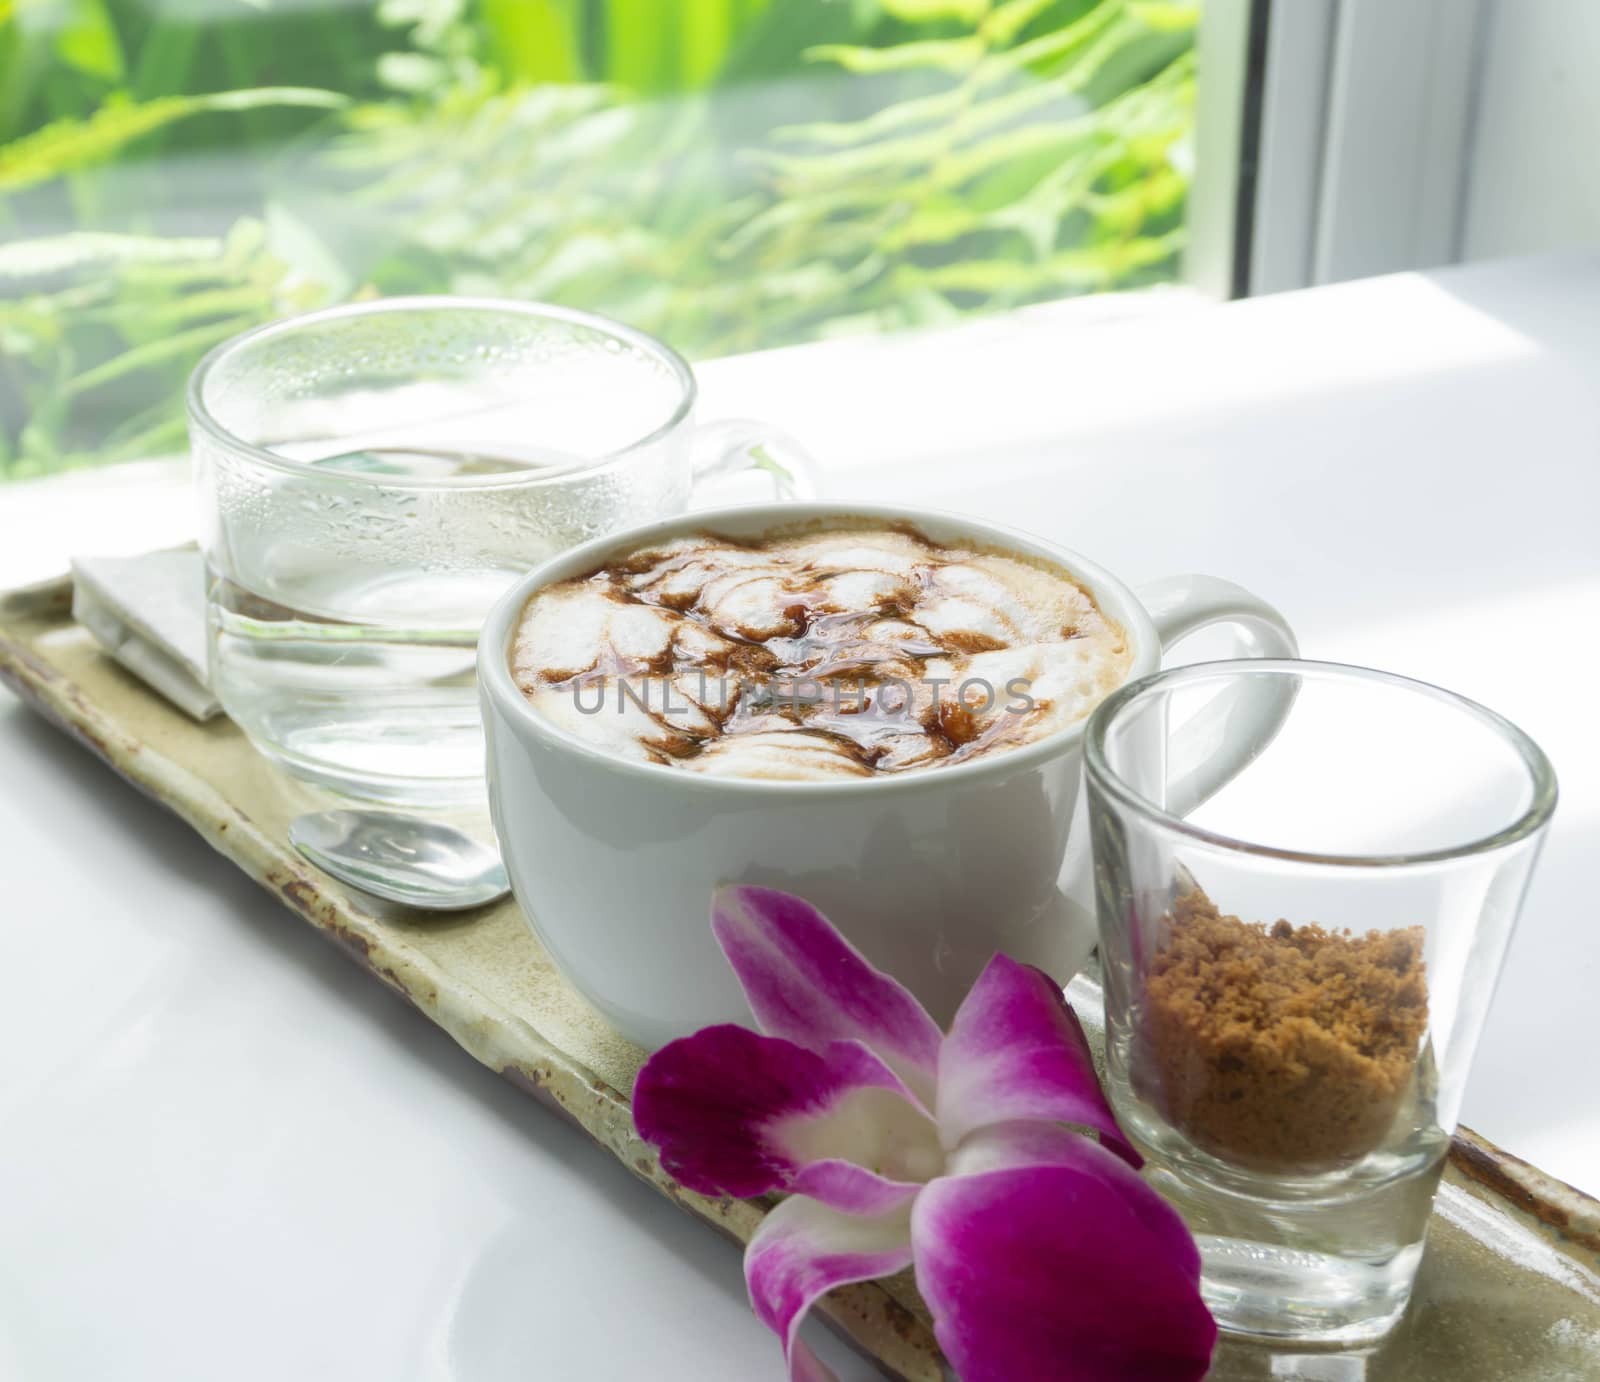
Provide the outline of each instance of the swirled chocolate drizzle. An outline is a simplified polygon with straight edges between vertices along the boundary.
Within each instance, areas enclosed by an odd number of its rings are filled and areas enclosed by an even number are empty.
[[[511,656],[513,678],[540,714],[578,739],[620,756],[716,775],[795,780],[862,777],[958,762],[1025,744],[1081,719],[1126,676],[1132,658],[1125,634],[1066,572],[1012,554],[936,544],[910,526],[871,526],[779,533],[752,543],[701,533],[635,551],[584,576],[539,590],[523,610]]]

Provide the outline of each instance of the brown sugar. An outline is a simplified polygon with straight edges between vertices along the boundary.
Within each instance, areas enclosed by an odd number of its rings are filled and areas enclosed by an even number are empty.
[[[1421,927],[1354,935],[1280,920],[1270,928],[1223,915],[1198,888],[1177,898],[1148,975],[1145,1039],[1157,1097],[1173,1125],[1215,1156],[1256,1169],[1289,1173],[1328,1169],[1358,1159],[1381,1142],[1412,1082],[1428,1014]]]

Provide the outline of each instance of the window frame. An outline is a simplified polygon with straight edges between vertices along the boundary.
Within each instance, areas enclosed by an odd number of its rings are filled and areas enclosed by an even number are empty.
[[[1206,0],[1200,35],[1200,99],[1197,113],[1195,203],[1186,273],[1190,282],[1218,297],[1265,293],[1450,262],[1460,259],[1470,153],[1487,25],[1483,0],[1211,0]]]

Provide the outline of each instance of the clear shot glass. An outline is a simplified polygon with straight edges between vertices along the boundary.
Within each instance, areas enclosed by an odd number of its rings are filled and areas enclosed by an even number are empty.
[[[1159,673],[1123,687],[1100,707],[1087,728],[1085,757],[1104,977],[1110,1095],[1120,1121],[1149,1160],[1148,1175],[1184,1216],[1202,1247],[1204,1294],[1222,1329],[1236,1334],[1349,1344],[1377,1340],[1403,1315],[1421,1257],[1433,1198],[1481,1029],[1558,791],[1549,760],[1524,732],[1486,708],[1433,686],[1373,670],[1316,662],[1256,660],[1195,665]],[[1218,788],[1208,765],[1222,757],[1248,764]]]

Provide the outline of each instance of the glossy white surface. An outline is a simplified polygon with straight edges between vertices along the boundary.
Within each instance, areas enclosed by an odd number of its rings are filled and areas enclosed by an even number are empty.
[[[781,1376],[776,1349],[745,1309],[735,1253],[488,1073],[200,843],[34,718],[0,697],[0,872],[8,980],[0,1030],[0,1377],[40,1382],[328,1379],[595,1382],[626,1376],[729,1382]],[[757,413],[796,431],[832,466],[833,496],[940,505],[1028,528],[1092,554],[1135,583],[1178,569],[1214,570],[1271,598],[1297,628],[1305,655],[1382,665],[1472,694],[1522,724],[1552,756],[1564,793],[1465,1099],[1467,1123],[1592,1192],[1600,1192],[1600,1104],[1593,1095],[1594,995],[1600,988],[1593,878],[1600,805],[1600,730],[1590,669],[1600,594],[1600,263],[1569,260],[1410,276],[1067,334],[1022,322],[926,341],[856,343],[721,363],[705,369],[705,414]],[[0,559],[45,552],[80,522],[59,495],[86,491],[74,485],[0,494]],[[104,533],[119,525],[110,504],[86,508]]]
[[[0,1019],[0,1377],[7,1382],[484,1382],[751,1379],[777,1375],[775,1346],[745,1305],[738,1254],[510,1085],[490,1073],[189,833],[39,720],[8,703],[0,712],[7,992]],[[855,1382],[875,1375],[822,1329],[816,1337]]]

